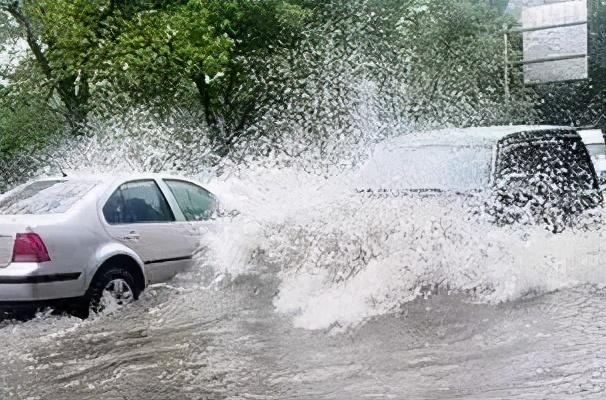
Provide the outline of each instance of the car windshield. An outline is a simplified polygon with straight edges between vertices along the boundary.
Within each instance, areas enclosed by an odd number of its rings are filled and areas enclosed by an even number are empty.
[[[445,145],[423,145],[421,146],[404,146],[393,148],[382,148],[377,151],[361,170],[362,188],[396,190],[416,190],[431,189],[449,191],[467,191],[487,188],[490,182],[492,151],[490,146],[471,145],[467,146]]]
[[[34,215],[63,213],[67,211],[87,193],[96,186],[99,182],[88,180],[46,180],[42,181],[36,181],[20,187],[0,197],[0,215],[26,215],[30,214]]]

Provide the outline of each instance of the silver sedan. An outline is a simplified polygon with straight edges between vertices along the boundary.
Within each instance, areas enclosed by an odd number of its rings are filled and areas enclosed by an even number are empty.
[[[89,308],[100,309],[106,300],[124,304],[136,300],[148,284],[166,281],[192,265],[194,255],[199,247],[200,230],[210,223],[217,207],[217,201],[211,193],[195,182],[184,178],[152,174],[120,177],[93,175],[43,179],[32,181],[0,196],[0,305],[3,309],[57,300],[74,305],[87,316]]]

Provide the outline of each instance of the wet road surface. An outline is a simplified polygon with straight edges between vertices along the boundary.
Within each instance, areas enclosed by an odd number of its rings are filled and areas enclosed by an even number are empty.
[[[271,274],[240,276],[220,289],[186,288],[168,285],[151,288],[139,302],[116,312],[81,321],[74,318],[43,315],[25,323],[4,321],[0,329],[1,399],[376,399],[510,399],[603,399],[606,393],[606,290],[590,286],[581,286],[499,305],[473,304],[467,296],[442,294],[404,304],[392,313],[373,318],[351,327],[334,326],[323,330],[306,330],[293,327],[290,316],[276,313],[272,301],[279,285]]]

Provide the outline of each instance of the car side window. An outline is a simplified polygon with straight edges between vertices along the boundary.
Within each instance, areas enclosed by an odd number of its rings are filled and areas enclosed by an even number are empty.
[[[207,191],[201,187],[188,182],[177,180],[165,180],[165,182],[170,189],[174,196],[187,221],[197,221],[209,219],[216,208],[216,202],[213,196]]]
[[[110,224],[148,223],[159,222],[171,222],[175,220],[174,216],[164,196],[155,181],[151,180],[143,180],[139,181],[128,182],[122,185],[113,193],[104,206],[103,211],[106,221]]]

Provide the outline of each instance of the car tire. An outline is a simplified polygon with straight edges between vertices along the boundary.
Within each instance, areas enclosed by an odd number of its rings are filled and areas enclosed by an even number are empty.
[[[90,311],[97,313],[103,311],[106,306],[103,300],[106,295],[113,299],[118,305],[125,305],[137,300],[141,291],[136,284],[136,280],[128,270],[114,266],[101,269],[94,277],[83,299],[78,307],[77,316],[84,318],[88,317]],[[121,291],[122,293],[122,298],[119,297]]]

